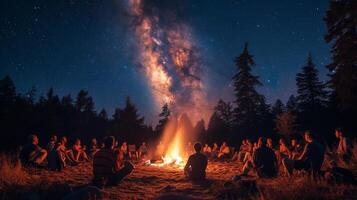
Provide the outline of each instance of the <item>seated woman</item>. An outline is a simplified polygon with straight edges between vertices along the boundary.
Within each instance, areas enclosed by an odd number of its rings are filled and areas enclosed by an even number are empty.
[[[47,155],[47,151],[44,149],[43,149],[38,145],[39,141],[37,135],[30,135],[28,139],[29,141],[29,143],[22,148],[19,155],[21,163],[25,166],[40,166],[44,164],[44,160],[46,159]]]
[[[228,158],[228,157],[230,153],[230,149],[228,145],[227,146],[226,142],[223,142],[223,143],[219,151],[218,156],[219,159],[223,159]]]
[[[73,150],[74,157],[77,162],[81,160],[82,159],[86,161],[90,160],[89,159],[86,153],[84,148],[82,148],[80,139],[76,139],[76,140],[72,148]]]
[[[187,177],[192,180],[195,181],[200,181],[205,180],[206,174],[205,169],[206,171],[208,161],[207,157],[203,154],[201,153],[202,147],[203,146],[199,143],[196,143],[194,146],[195,152],[197,152],[192,155],[191,154],[184,168],[184,172],[186,176]]]

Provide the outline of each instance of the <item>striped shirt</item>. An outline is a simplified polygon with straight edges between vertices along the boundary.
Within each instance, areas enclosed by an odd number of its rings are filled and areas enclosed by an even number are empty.
[[[113,150],[107,149],[101,149],[94,155],[93,162],[93,173],[95,178],[107,178],[111,176],[115,172],[115,168],[117,159],[117,156]]]

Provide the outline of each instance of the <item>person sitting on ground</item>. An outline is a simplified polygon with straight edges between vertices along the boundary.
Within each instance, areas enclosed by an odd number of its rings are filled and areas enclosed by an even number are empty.
[[[279,150],[277,154],[278,160],[280,164],[282,160],[282,159],[286,158],[290,158],[291,156],[291,152],[286,143],[284,139],[282,137],[279,141]]]
[[[24,146],[21,150],[19,157],[21,162],[24,166],[35,166],[33,167],[41,166],[43,165],[45,160],[47,156],[47,151],[39,146],[39,141],[37,135],[33,134],[28,137],[28,141],[29,143]]]
[[[255,149],[251,160],[248,160],[243,167],[243,169],[241,175],[248,175],[249,171],[254,170],[255,170],[258,176],[258,177],[265,178],[269,178],[274,177],[277,175],[278,169],[277,160],[276,156],[274,152],[271,148],[267,147],[266,139],[261,137],[258,141],[258,147]]]
[[[66,145],[67,143],[67,139],[64,135],[61,139],[61,140],[58,145],[57,149],[60,154],[62,164],[64,167],[68,165],[77,165],[78,163],[75,159],[74,153],[73,153],[72,149],[67,149]]]
[[[94,154],[98,151],[99,151],[99,149],[96,138],[93,138],[90,143],[89,147],[87,151],[88,151],[88,154],[90,158],[93,158]]]
[[[142,142],[142,143],[138,150],[138,158],[140,158],[147,155],[148,151],[148,150],[147,146],[145,142]]]
[[[291,157],[289,158],[294,159],[295,159],[299,157],[301,154],[303,150],[303,146],[296,140],[298,139],[292,139],[291,142],[291,146],[292,148],[291,153]]]
[[[212,152],[212,156],[213,158],[217,158],[219,152],[219,148],[217,144],[218,143],[214,143],[213,145]]]
[[[335,131],[335,135],[336,137],[339,141],[337,149],[337,153],[339,157],[340,160],[347,162],[349,162],[351,158],[352,154],[351,147],[352,149],[352,143],[349,138],[348,138],[344,136],[342,131],[340,128],[336,128]]]
[[[287,158],[283,159],[283,165],[288,175],[292,175],[294,169],[297,170],[303,170],[314,173],[313,174],[313,175],[318,175],[316,174],[320,171],[322,164],[324,160],[324,147],[314,139],[314,137],[310,131],[306,131],[304,134],[304,138],[307,143],[306,144],[304,148],[303,152],[298,159],[291,159]]]
[[[84,148],[82,148],[80,139],[76,139],[75,143],[72,148],[73,150],[74,157],[76,162],[80,161],[81,158],[83,158],[83,160],[88,161],[89,159],[86,153]]]
[[[228,157],[230,153],[230,149],[228,145],[227,146],[226,142],[223,142],[223,143],[219,151],[218,156],[219,159],[223,159],[228,158]]]
[[[51,135],[50,140],[46,147],[47,151],[49,152],[55,149],[57,142],[57,136],[55,135]]]
[[[116,152],[114,150],[115,139],[112,135],[104,139],[104,148],[100,149],[94,156],[93,163],[93,176],[94,174],[93,183],[94,185],[101,188],[105,186],[110,186],[117,185],[122,179],[128,175],[133,171],[134,167],[129,161],[125,161],[122,166],[121,163]]]
[[[200,181],[205,180],[206,174],[206,167],[207,169],[208,160],[207,156],[201,153],[202,147],[203,146],[199,143],[195,143],[194,148],[196,153],[190,156],[184,168],[184,174],[190,179],[196,181]]]
[[[207,157],[211,157],[212,151],[212,149],[207,143],[204,145],[203,152]]]

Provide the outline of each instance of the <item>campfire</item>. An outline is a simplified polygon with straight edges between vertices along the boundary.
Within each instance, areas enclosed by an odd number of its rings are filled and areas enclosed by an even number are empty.
[[[161,155],[161,159],[152,161],[153,160],[148,160],[147,163],[152,166],[156,166],[160,167],[165,166],[169,166],[176,167],[182,169],[184,168],[188,155],[186,151],[186,147],[188,134],[187,135],[188,129],[186,124],[184,119],[183,121],[181,116],[179,120],[175,119],[171,119],[166,128],[165,129],[162,139],[158,146],[156,150],[156,155]]]

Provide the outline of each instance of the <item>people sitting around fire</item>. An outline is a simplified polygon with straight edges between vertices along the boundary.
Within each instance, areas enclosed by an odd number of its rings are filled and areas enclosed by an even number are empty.
[[[243,162],[245,157],[246,157],[247,154],[251,153],[252,149],[252,145],[250,141],[251,140],[246,139],[242,141],[242,144],[239,151],[238,156],[238,160],[239,162]]]
[[[303,146],[299,143],[297,139],[292,139],[291,142],[291,157],[289,158],[293,159],[297,159],[301,154],[303,150]]]
[[[257,173],[258,177],[270,178],[276,176],[278,171],[277,159],[275,154],[273,150],[267,146],[266,139],[261,137],[258,141],[258,145],[256,149],[254,150],[252,159],[251,161],[247,161],[243,168],[241,176],[242,175],[248,175],[249,171],[253,170]]]
[[[119,160],[117,154],[114,150],[115,139],[112,135],[104,139],[104,148],[100,149],[94,156],[93,163],[93,176],[94,174],[93,183],[94,185],[101,188],[105,186],[111,186],[119,184],[119,182],[133,171],[134,167],[131,163],[127,161]]]
[[[340,128],[336,128],[335,131],[335,135],[338,140],[339,140],[337,148],[337,152],[339,159],[345,162],[349,162],[351,158],[352,154],[352,149],[351,151],[352,145],[352,143],[350,139],[344,136],[344,135],[341,129]]]
[[[32,167],[42,166],[47,156],[47,152],[46,150],[41,148],[38,144],[39,144],[39,140],[37,136],[38,135],[33,134],[28,137],[28,144],[27,144],[22,148],[19,156],[21,163],[25,166],[34,166]]]
[[[55,148],[57,144],[57,140],[58,140],[56,135],[51,135],[50,140],[47,145],[46,148],[48,152],[52,151],[54,148],[55,150]]]
[[[324,148],[321,144],[316,141],[313,135],[310,131],[306,131],[304,134],[304,138],[306,142],[303,152],[298,159],[291,159],[287,158],[283,159],[283,165],[288,175],[292,175],[293,171],[296,170],[304,170],[314,174],[315,175],[319,172],[321,167],[324,160]]]
[[[186,176],[187,177],[192,180],[196,181],[200,181],[205,180],[206,174],[206,167],[207,169],[208,160],[207,156],[202,153],[201,154],[202,147],[201,143],[195,143],[194,148],[196,153],[190,156],[184,168],[184,172]]]
[[[87,150],[81,146],[81,141],[80,139],[76,139],[76,140],[72,148],[75,161],[77,161],[77,162],[81,160],[88,161],[89,159],[87,155],[85,150]]]
[[[98,151],[99,151],[98,143],[97,142],[96,138],[93,138],[91,141],[89,146],[87,150],[88,154],[89,157],[92,158],[93,158],[95,153]]]
[[[212,153],[212,149],[207,143],[204,145],[203,152],[207,157],[211,157]]]
[[[223,159],[228,158],[230,153],[230,149],[228,145],[227,146],[226,142],[223,142],[221,147],[220,148],[218,155],[218,159]]]
[[[138,151],[138,158],[140,158],[146,156],[148,154],[148,150],[147,146],[145,142],[142,142],[142,143],[139,148]]]

